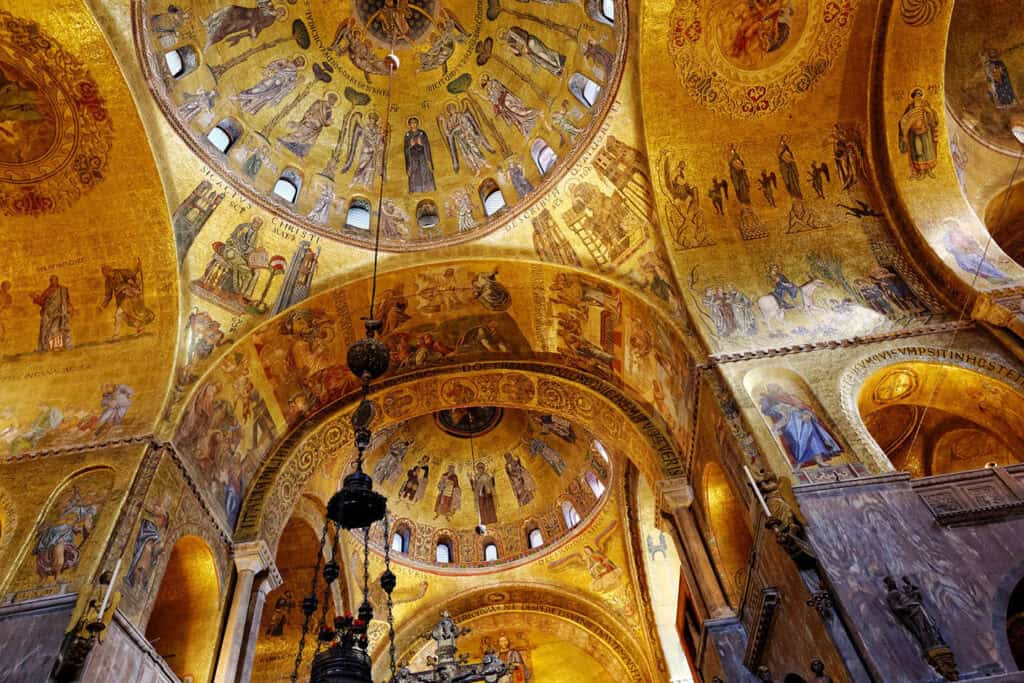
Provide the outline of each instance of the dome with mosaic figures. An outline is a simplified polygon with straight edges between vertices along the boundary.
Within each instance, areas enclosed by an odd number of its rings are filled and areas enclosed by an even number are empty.
[[[542,196],[573,163],[602,124],[621,74],[626,37],[625,12],[614,0],[515,2],[508,0],[290,0],[274,3],[269,0],[188,0],[171,4],[137,0],[136,27],[140,57],[158,104],[176,131],[200,157],[239,193],[293,225],[348,244],[372,245],[382,173],[385,177],[380,214],[382,248],[395,251],[422,249],[473,239],[509,222]],[[397,57],[398,68],[389,76],[389,54]]]
[[[373,527],[371,543],[379,553],[387,541],[397,562],[439,570],[461,571],[514,565],[545,553],[586,527],[607,498],[614,471],[611,455],[589,431],[557,416],[495,407],[476,407],[444,410],[410,420],[382,433],[367,455],[365,469],[374,477],[375,489],[387,496],[391,520],[388,539],[381,524]]]

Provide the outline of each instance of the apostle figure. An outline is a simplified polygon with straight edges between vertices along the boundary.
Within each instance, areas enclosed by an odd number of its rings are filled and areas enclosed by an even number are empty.
[[[169,521],[168,506],[171,500],[167,498],[152,511],[150,517],[143,517],[136,537],[131,562],[125,575],[124,580],[125,584],[133,588],[137,588],[144,592],[148,591],[151,572],[158,561],[164,546],[162,535],[163,530],[167,528]]]
[[[536,490],[536,484],[531,474],[526,470],[518,456],[507,452],[504,454],[505,462],[505,469],[518,502],[521,507],[526,505],[533,500]]]
[[[71,303],[67,287],[60,285],[58,275],[52,275],[49,280],[49,286],[39,294],[32,297],[33,302],[40,307],[40,324],[37,350],[41,352],[57,350],[67,350],[73,347],[70,324],[70,320],[74,313],[74,309]]]
[[[98,510],[97,506],[84,501],[78,489],[74,488],[70,498],[61,511],[57,521],[40,531],[36,545],[32,552],[36,557],[36,565],[37,573],[41,579],[52,576],[56,583],[64,571],[75,569],[80,562],[80,549],[91,533]]]
[[[155,314],[145,306],[143,299],[143,278],[140,258],[136,258],[135,269],[115,269],[106,264],[100,268],[105,281],[105,297],[99,308],[106,309],[113,299],[115,304],[114,321],[114,337],[120,336],[122,322],[135,329],[135,334],[140,334],[145,326],[154,321]]]
[[[482,461],[475,464],[475,471],[472,477],[471,483],[476,499],[480,523],[485,525],[497,523],[497,516],[495,498],[495,480],[493,474],[488,471]]]
[[[523,198],[533,191],[534,187],[527,178],[523,167],[513,159],[509,159],[508,176],[519,197]]]
[[[1017,98],[1005,62],[999,58],[998,52],[994,50],[989,50],[983,59],[986,78],[989,86],[989,94],[993,103],[997,108],[1002,109],[1014,107],[1017,103]]]
[[[509,91],[507,87],[496,79],[484,73],[480,78],[480,83],[485,92],[487,98],[492,104],[495,115],[526,138],[531,133],[539,115],[538,111],[529,107],[519,98]]]
[[[398,440],[391,444],[388,451],[374,467],[373,476],[374,481],[380,485],[389,482],[395,478],[410,446],[412,445],[413,439],[407,440]]]
[[[293,132],[279,139],[282,145],[300,157],[306,156],[322,131],[330,125],[333,117],[333,108],[339,99],[335,93],[328,93],[326,99],[318,99],[309,106],[299,121],[288,122],[288,126]]]
[[[461,506],[461,490],[458,477],[455,471],[455,466],[450,464],[446,472],[442,474],[437,488],[438,494],[435,503],[435,519],[440,516],[450,518]]]
[[[405,163],[408,180],[408,188],[410,193],[435,191],[434,169],[429,141],[426,132],[419,127],[420,123],[418,117],[410,117],[407,122],[409,128],[404,137],[404,153]]]
[[[507,43],[510,49],[516,56],[526,58],[535,65],[540,67],[556,76],[560,76],[563,72],[566,60],[565,56],[550,48],[536,36],[517,26],[513,26],[499,34],[501,38]]]
[[[746,205],[751,204],[750,187],[749,175],[746,169],[744,160],[741,157],[735,144],[730,145],[729,169],[735,196],[740,203]]]
[[[909,155],[912,179],[919,179],[933,176],[934,169],[937,165],[937,147],[939,131],[937,114],[925,98],[922,90],[916,87],[911,94],[911,102],[905,110],[899,121],[898,128],[900,152]]]
[[[790,196],[796,199],[802,199],[802,194],[799,183],[799,170],[793,153],[789,144],[789,137],[786,135],[782,135],[780,141],[778,156],[780,171],[783,181],[785,187]]]
[[[796,470],[812,462],[824,467],[825,461],[842,452],[841,448],[817,415],[812,407],[799,397],[787,391],[779,384],[769,382],[761,396],[759,404],[761,412],[772,422],[772,427],[791,459]]]
[[[265,632],[267,636],[278,636],[282,635],[287,624],[289,615],[295,604],[293,592],[290,590],[285,590],[283,595],[277,598],[275,602],[268,626]]]
[[[242,91],[231,97],[245,113],[258,114],[264,107],[277,105],[290,93],[294,90],[299,80],[299,71],[305,64],[305,59],[300,55],[291,59],[281,58],[270,62],[264,69],[264,78],[249,88]]]
[[[420,500],[426,488],[426,484],[429,474],[429,456],[424,455],[416,465],[407,471],[407,478],[400,490],[399,497],[412,502],[416,502]]]
[[[534,437],[529,443],[529,450],[531,457],[541,456],[560,477],[563,473],[566,466],[564,459],[548,444],[538,437]]]

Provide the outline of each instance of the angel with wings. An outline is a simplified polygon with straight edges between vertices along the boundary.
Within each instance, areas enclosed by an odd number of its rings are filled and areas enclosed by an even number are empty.
[[[357,114],[353,117],[349,138],[350,142],[346,161],[341,170],[342,174],[348,172],[355,160],[357,148],[359,148],[359,155],[355,165],[355,171],[351,185],[371,187],[377,177],[381,176],[385,154],[386,134],[384,127],[380,122],[380,116],[375,112],[369,112],[365,125],[361,120],[361,114]]]
[[[372,45],[363,28],[359,25],[354,17],[349,17],[340,23],[334,38],[328,50],[340,56],[345,56],[359,70],[363,72],[365,80],[369,83],[371,74],[376,75],[388,75],[390,70],[388,59],[374,53]]]
[[[455,52],[456,43],[465,42],[468,32],[455,15],[448,9],[442,7],[435,25],[435,30],[430,37],[430,44],[425,51],[419,54],[420,64],[419,71],[423,72],[432,70],[440,67],[444,76],[448,71],[448,61]]]
[[[610,558],[607,553],[607,549],[612,537],[612,533],[618,526],[617,520],[613,520],[596,536],[593,545],[588,544],[584,546],[582,551],[574,553],[563,558],[549,563],[548,567],[555,572],[559,572],[571,567],[585,567],[591,575],[591,586],[595,591],[605,593],[617,587],[624,572]]]
[[[437,119],[438,125],[450,153],[454,171],[458,172],[463,161],[477,174],[487,166],[484,150],[494,154],[495,150],[487,140],[480,122],[482,115],[475,103],[470,98],[463,98],[462,102],[450,101]]]

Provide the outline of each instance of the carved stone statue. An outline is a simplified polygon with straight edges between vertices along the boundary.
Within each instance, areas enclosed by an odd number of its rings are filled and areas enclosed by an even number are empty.
[[[480,663],[469,663],[467,655],[458,653],[456,642],[458,638],[470,632],[471,628],[458,626],[448,612],[444,610],[439,621],[430,632],[424,634],[420,637],[436,642],[435,655],[428,658],[430,669],[414,673],[404,663],[398,670],[390,683],[470,683],[478,681],[485,683],[497,683],[508,671],[506,664],[492,651],[485,652]]]
[[[793,559],[802,568],[810,568],[815,565],[816,555],[806,537],[805,529],[806,522],[795,496],[789,478],[781,478],[773,472],[761,469],[759,473],[757,484],[771,515],[766,523],[766,527],[774,532],[777,542]]]
[[[886,590],[886,603],[901,625],[913,635],[930,665],[948,680],[959,680],[953,653],[946,645],[938,627],[925,608],[920,588],[911,582],[908,576],[902,577],[902,585],[898,585],[896,580],[891,575],[884,578]]]
[[[833,683],[833,679],[829,676],[825,674],[825,667],[824,662],[820,659],[815,658],[810,663],[810,669],[814,676],[812,679],[812,683]]]

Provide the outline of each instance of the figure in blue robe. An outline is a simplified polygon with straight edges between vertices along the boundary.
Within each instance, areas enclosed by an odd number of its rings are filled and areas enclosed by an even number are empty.
[[[984,61],[984,67],[992,101],[995,106],[1001,109],[1013,107],[1018,103],[1009,73],[1004,61],[998,58],[998,53],[991,49]]]
[[[773,429],[779,437],[791,459],[796,470],[812,462],[824,467],[826,460],[842,452],[841,448],[811,407],[796,396],[787,392],[777,384],[769,384],[760,400],[760,411],[772,421]]]

